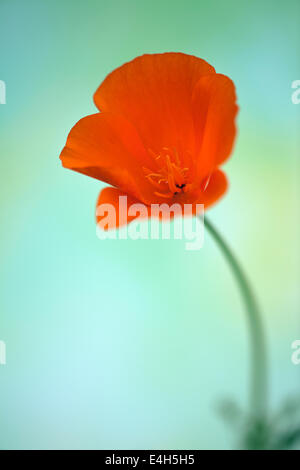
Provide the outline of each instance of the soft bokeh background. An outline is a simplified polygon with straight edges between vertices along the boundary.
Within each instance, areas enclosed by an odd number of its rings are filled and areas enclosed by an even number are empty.
[[[7,344],[7,366],[0,366],[0,448],[101,448],[122,449],[231,448],[235,439],[216,411],[220,400],[229,396],[246,408],[249,376],[249,346],[245,320],[239,293],[219,250],[208,236],[200,252],[187,252],[182,241],[100,241],[96,236],[94,220],[95,201],[102,183],[62,169],[58,157],[70,128],[82,117],[95,111],[92,96],[98,85],[112,69],[142,53],[181,51],[203,57],[236,82],[240,106],[239,135],[233,158],[225,165],[231,184],[230,191],[218,206],[210,211],[211,218],[234,248],[246,268],[260,298],[268,334],[271,383],[270,405],[275,411],[288,396],[300,394],[300,367],[291,363],[291,342],[300,338],[299,311],[299,125],[300,107],[291,103],[291,82],[300,78],[299,49],[300,1],[243,1],[153,0],[76,1],[0,0],[0,78],[7,84],[7,105],[0,105],[1,195],[1,291],[0,338]]]

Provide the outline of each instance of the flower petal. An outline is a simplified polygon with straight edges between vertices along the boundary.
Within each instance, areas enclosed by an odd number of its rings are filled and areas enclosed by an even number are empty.
[[[215,74],[214,68],[205,61],[196,57],[180,53],[165,53],[163,54],[143,55],[120,67],[107,76],[94,95],[94,101],[100,111],[118,113],[124,116],[135,125],[146,147],[158,153],[164,146],[176,148],[180,154],[188,152],[192,154],[194,145],[194,133],[191,106],[192,91],[202,75]]]
[[[95,178],[113,185],[141,200],[152,196],[153,188],[147,181],[142,169],[143,165],[149,164],[149,157],[134,127],[122,117],[108,113],[99,113],[82,118],[73,128],[68,136],[66,144],[60,156],[63,166]]]
[[[98,227],[103,230],[111,230],[127,224],[141,215],[137,213],[135,216],[129,215],[128,210],[133,204],[142,204],[138,200],[127,194],[113,187],[105,187],[100,193],[97,201],[96,210],[96,219]],[[148,207],[144,205],[144,211],[147,211],[148,216]]]
[[[151,217],[151,206],[143,205],[140,212],[141,203],[133,197],[113,187],[105,187],[100,193],[97,201],[96,210],[96,216],[97,224],[100,230],[109,230],[114,229],[129,223],[138,217]],[[204,204],[204,210],[206,210],[224,195],[228,185],[225,174],[221,171],[217,170],[212,175],[205,189],[199,193],[198,200],[192,204],[192,214],[196,214],[197,204]],[[167,220],[173,219],[175,215],[173,210],[165,216]],[[137,205],[137,214],[133,217],[132,213],[133,205]],[[158,215],[161,222],[164,218],[163,213],[159,211]],[[171,206],[177,201],[173,201],[169,204]],[[126,201],[121,199],[125,197]],[[163,202],[164,205],[169,203]],[[131,214],[128,213],[130,209]]]
[[[205,189],[199,194],[199,197],[196,203],[200,204],[204,204],[204,210],[208,209],[212,205],[218,201],[225,193],[228,187],[228,184],[226,176],[221,170],[216,170],[210,177]]]
[[[197,179],[202,178],[226,160],[231,153],[236,134],[235,118],[238,110],[234,84],[228,77],[220,74],[201,76],[194,90],[193,97],[193,109],[195,132],[197,136],[197,144],[196,148],[197,162]]]

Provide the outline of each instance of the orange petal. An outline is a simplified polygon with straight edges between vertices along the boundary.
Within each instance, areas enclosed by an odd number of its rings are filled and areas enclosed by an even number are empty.
[[[195,131],[197,135],[197,177],[202,178],[226,160],[231,153],[236,134],[235,118],[238,110],[234,84],[228,77],[220,74],[204,76],[200,78],[194,90],[193,97],[193,108]]]
[[[138,204],[137,208],[141,206],[141,202],[129,195],[115,188],[107,187],[100,192],[97,202],[96,209],[96,219],[98,227],[103,230],[107,230],[114,229],[127,224],[138,217],[142,216],[142,214],[138,212],[134,215],[128,213],[131,205]],[[148,217],[148,207],[143,204],[143,212],[147,212]]]
[[[145,147],[154,150],[157,154],[164,146],[176,148],[181,156],[194,150],[194,133],[191,106],[191,98],[194,87],[202,76],[215,73],[214,68],[202,59],[181,53],[165,53],[163,54],[143,55],[113,71],[99,87],[94,96],[94,100],[99,110],[106,112],[120,113],[135,125],[144,143]]]
[[[107,230],[114,229],[129,223],[138,217],[151,217],[151,206],[146,206],[133,197],[115,188],[107,187],[100,192],[97,202],[96,213],[96,218],[98,227],[103,230]],[[196,215],[196,204],[204,204],[204,210],[206,210],[223,196],[228,186],[225,174],[221,171],[217,170],[212,175],[206,187],[205,191],[200,192],[197,200],[192,204],[192,212]],[[173,211],[165,215],[167,220],[173,219],[175,215]],[[164,220],[164,216],[162,212],[158,212],[158,216],[160,220]],[[133,215],[132,210],[135,206],[136,213]],[[170,204],[171,207],[175,201],[172,201]],[[164,202],[164,205],[169,203]]]
[[[228,187],[227,179],[224,173],[220,170],[216,170],[211,176],[206,186],[205,190],[200,193],[197,202],[199,204],[204,204],[204,210],[205,210],[218,201],[225,193]]]
[[[69,135],[65,146],[60,156],[63,166],[106,182],[115,186],[139,199],[144,199],[151,196],[153,188],[146,180],[141,166],[149,164],[149,156],[142,143],[134,126],[122,117],[108,113],[98,113],[83,118],[74,126]]]

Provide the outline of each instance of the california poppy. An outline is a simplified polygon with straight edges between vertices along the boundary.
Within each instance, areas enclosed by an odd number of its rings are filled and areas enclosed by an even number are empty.
[[[236,133],[235,118],[238,110],[234,84],[227,76],[216,73],[214,68],[202,59],[181,53],[145,54],[123,65],[109,74],[96,91],[94,101],[100,112],[81,119],[72,129],[60,157],[65,167],[98,179],[111,185],[100,192],[97,204],[110,203],[117,208],[119,195],[127,195],[130,202],[141,202],[147,206],[155,203],[204,204],[205,209],[213,204],[225,193],[227,186],[226,175],[219,169],[231,153]]]

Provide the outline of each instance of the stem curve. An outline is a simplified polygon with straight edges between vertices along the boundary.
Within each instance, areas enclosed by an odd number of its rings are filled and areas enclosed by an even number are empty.
[[[237,259],[226,242],[211,222],[205,216],[204,221],[205,226],[218,245],[224,255],[239,286],[242,298],[243,299],[248,322],[251,346],[251,379],[250,408],[251,414],[258,419],[265,419],[267,412],[267,359],[265,337],[261,314],[254,294],[247,278]]]

